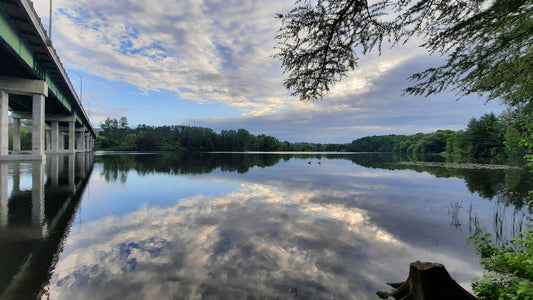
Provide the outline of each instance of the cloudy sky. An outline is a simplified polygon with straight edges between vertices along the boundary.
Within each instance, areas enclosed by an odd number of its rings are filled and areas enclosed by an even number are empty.
[[[458,101],[453,91],[428,98],[401,96],[401,90],[409,85],[407,78],[410,74],[438,64],[443,57],[427,55],[415,42],[400,48],[388,49],[381,56],[373,55],[361,58],[360,67],[334,89],[325,100],[313,102],[302,102],[288,93],[283,86],[283,74],[279,62],[272,58],[276,44],[274,37],[280,25],[274,13],[288,11],[294,2],[285,0],[162,0],[152,1],[130,0],[117,1],[101,0],[54,0],[53,5],[53,43],[75,87],[82,89],[83,102],[95,127],[106,118],[126,117],[131,125],[192,125],[212,128],[216,130],[245,128],[254,134],[269,134],[281,140],[319,142],[348,142],[359,137],[384,134],[410,134],[446,129],[458,130],[464,128],[470,119],[488,112],[499,113],[502,109],[498,102],[485,103],[484,99],[474,96],[462,98]],[[44,24],[48,28],[49,0],[34,0],[34,5]]]

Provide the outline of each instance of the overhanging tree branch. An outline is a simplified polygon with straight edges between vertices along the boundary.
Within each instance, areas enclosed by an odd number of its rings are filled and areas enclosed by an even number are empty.
[[[511,106],[521,102],[530,105],[533,98],[533,80],[518,80],[512,76],[512,70],[501,69],[522,66],[517,70],[523,78],[530,79],[533,67],[530,56],[533,33],[533,0],[459,0],[455,1],[439,0],[416,0],[378,1],[370,5],[364,0],[300,0],[297,7],[286,14],[279,14],[283,24],[276,37],[279,42],[277,58],[281,60],[282,66],[286,75],[285,86],[302,100],[322,99],[333,85],[346,76],[347,72],[357,67],[359,49],[363,55],[377,48],[380,54],[384,41],[389,41],[394,45],[404,43],[415,35],[424,37],[425,41],[422,45],[431,53],[440,53],[449,57],[443,66],[433,67],[411,76],[416,85],[404,89],[404,93],[426,96],[449,88],[459,90],[461,95],[475,93],[488,95],[489,99],[499,98]],[[489,85],[494,74],[507,75],[502,81],[507,84]]]

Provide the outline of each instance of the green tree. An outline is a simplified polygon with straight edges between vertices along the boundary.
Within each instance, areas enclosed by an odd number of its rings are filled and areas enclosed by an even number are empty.
[[[136,144],[137,139],[137,135],[134,133],[130,133],[132,134],[129,134],[122,139],[121,140],[120,144],[116,147],[116,150],[123,151],[129,151],[138,150],[138,148]]]
[[[504,142],[506,155],[513,159],[523,158],[526,154],[524,148],[520,147],[521,135],[518,129],[514,128],[516,127],[509,126],[506,130],[504,137]]]
[[[256,137],[255,137],[254,141],[253,150],[258,151],[277,151],[281,146],[281,144],[276,138],[262,134]]]
[[[471,119],[464,133],[463,137],[467,154],[472,157],[493,157],[497,156],[503,152],[503,139],[504,131],[501,124],[494,114],[484,114],[479,120],[475,118]]]
[[[359,52],[364,55],[376,49],[381,53],[382,46],[387,43],[394,45],[402,44],[414,36],[423,38],[422,44],[429,52],[447,55],[444,65],[429,68],[423,72],[412,75],[415,84],[404,91],[409,94],[426,96],[450,88],[458,90],[460,94],[486,94],[489,100],[499,98],[509,105],[524,103],[530,106],[533,98],[533,53],[531,40],[533,36],[533,2],[529,0],[460,0],[456,1],[440,0],[379,0],[370,2],[366,0],[298,0],[295,7],[286,14],[279,14],[282,24],[277,36],[279,43],[277,55],[287,76],[284,85],[303,100],[322,99],[335,82],[339,81],[351,70],[357,67]]]
[[[20,149],[23,150],[31,150],[32,148],[32,132],[24,128],[20,128]],[[8,145],[9,149],[13,149],[13,128],[9,126],[8,133]]]
[[[131,131],[128,126],[128,122],[126,117],[122,117],[119,119],[114,119],[108,118],[103,122],[99,124],[102,130],[101,137],[100,141],[103,148],[107,148],[114,147],[121,144],[123,140]]]
[[[468,156],[466,150],[466,144],[464,136],[464,132],[465,131],[461,130],[456,132],[453,135],[449,136],[446,142],[446,148],[445,152],[450,155],[462,157],[464,156]]]
[[[512,158],[518,158],[530,155],[533,153],[533,124],[533,116],[527,109],[527,107],[520,107],[516,109],[508,109],[499,116],[500,121],[506,129],[504,137],[505,150],[507,155]]]

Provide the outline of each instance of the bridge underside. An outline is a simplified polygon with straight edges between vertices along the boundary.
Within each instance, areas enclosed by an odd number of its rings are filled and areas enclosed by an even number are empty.
[[[0,0],[0,160],[11,159],[44,159],[45,150],[49,152],[70,152],[91,150],[96,134],[51,43],[30,0]],[[30,154],[20,151],[20,119],[32,119],[32,149]],[[8,150],[8,128],[12,122],[13,150]]]
[[[77,150],[84,151],[91,150],[93,141],[89,133],[83,128],[76,130],[76,117],[69,114],[58,114],[56,110],[49,109],[53,113],[46,113],[47,102],[53,103],[50,98],[46,99],[48,95],[48,86],[44,81],[0,76],[0,160],[43,160],[45,156],[45,148],[48,152],[61,153],[73,153]],[[31,119],[32,149],[30,153],[21,152],[21,119]],[[9,118],[12,118],[12,151],[9,155]],[[65,143],[65,132],[67,137],[67,143]],[[45,130],[50,127],[49,133]]]
[[[41,79],[35,73],[34,69],[30,68],[19,58],[19,54],[9,51],[10,47],[0,38],[0,67],[0,76],[13,77],[24,79]],[[26,95],[10,95],[10,106],[15,111],[31,111],[31,97]],[[74,113],[67,109],[54,93],[50,93],[45,110],[48,113],[71,114]],[[38,56],[42,56],[41,63],[46,67],[53,65],[53,61],[48,61],[44,59],[44,53],[42,53]],[[54,79],[58,79],[62,76],[57,72],[53,72],[51,68],[48,75]],[[68,90],[68,86],[67,85],[60,87],[62,90]]]

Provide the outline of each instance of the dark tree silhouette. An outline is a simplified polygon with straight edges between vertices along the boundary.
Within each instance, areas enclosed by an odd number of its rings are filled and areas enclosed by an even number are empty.
[[[447,58],[443,65],[429,68],[410,77],[415,84],[405,89],[407,94],[428,96],[448,88],[457,90],[459,95],[476,94],[487,94],[488,100],[500,98],[509,106],[522,105],[530,106],[533,95],[533,2],[525,0],[460,0],[456,1],[440,0],[381,0],[370,3],[365,0],[298,0],[294,8],[286,14],[278,14],[283,24],[277,36],[279,42],[277,58],[279,58],[286,74],[285,86],[302,100],[322,99],[333,85],[347,75],[347,72],[357,67],[358,55],[381,49],[384,44],[400,45],[416,35],[424,39],[422,45],[431,53],[445,54]]]

